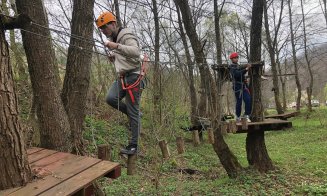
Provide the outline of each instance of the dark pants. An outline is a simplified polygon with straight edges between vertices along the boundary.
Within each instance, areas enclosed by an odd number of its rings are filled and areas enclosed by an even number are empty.
[[[138,144],[138,140],[140,129],[140,114],[139,107],[141,95],[140,85],[143,89],[143,84],[142,80],[141,82],[137,87],[137,88],[132,89],[132,92],[134,96],[134,103],[132,103],[132,100],[127,90],[123,90],[120,78],[113,83],[108,92],[106,98],[106,102],[111,106],[120,111],[128,116],[129,120],[130,131],[132,132],[132,136],[131,139],[129,143],[132,144]],[[126,83],[130,85],[134,83],[137,79],[140,76],[137,74],[129,74],[125,76],[125,85],[126,87]],[[125,102],[120,101],[125,97]]]
[[[242,103],[242,99],[244,101],[245,105],[245,115],[249,115],[251,114],[252,106],[251,96],[248,88],[243,88],[243,90],[241,89],[235,91],[236,105],[236,116],[239,117],[241,116]]]

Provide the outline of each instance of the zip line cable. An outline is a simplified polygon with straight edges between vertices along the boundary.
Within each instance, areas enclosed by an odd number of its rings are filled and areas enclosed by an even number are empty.
[[[22,28],[21,29],[19,29],[23,31],[31,34],[34,35],[47,39],[51,39],[50,40],[62,43],[67,44],[71,46],[79,49],[82,50],[89,52],[96,53],[104,56],[108,56],[107,55],[100,52],[95,51],[86,49],[80,46],[78,46],[68,43],[64,41],[59,40],[51,37],[39,34]]]

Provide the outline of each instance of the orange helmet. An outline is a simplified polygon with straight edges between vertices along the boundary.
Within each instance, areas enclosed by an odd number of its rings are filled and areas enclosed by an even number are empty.
[[[233,52],[232,54],[231,52],[230,59],[232,59],[238,57],[238,53],[237,52]]]
[[[98,17],[96,21],[95,21],[98,28],[110,22],[116,22],[116,18],[111,12],[107,11],[105,12],[104,12]]]

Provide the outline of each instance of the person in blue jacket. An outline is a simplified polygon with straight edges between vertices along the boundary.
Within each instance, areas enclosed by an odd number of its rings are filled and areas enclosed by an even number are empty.
[[[236,102],[236,117],[237,122],[240,122],[241,116],[242,104],[242,100],[243,100],[245,104],[245,108],[244,117],[248,120],[246,121],[251,122],[250,117],[252,109],[252,102],[250,93],[245,75],[251,67],[251,64],[241,65],[238,64],[238,60],[239,56],[238,53],[235,52],[231,53],[230,58],[232,62],[229,66],[230,73],[233,85],[233,89],[235,94]]]

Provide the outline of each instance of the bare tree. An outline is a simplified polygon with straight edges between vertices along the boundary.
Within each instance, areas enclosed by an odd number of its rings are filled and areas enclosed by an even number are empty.
[[[189,89],[191,104],[190,102],[191,112],[191,121],[192,125],[197,125],[198,123],[197,116],[199,115],[198,113],[197,96],[195,88],[194,73],[194,64],[192,60],[187,41],[187,38],[185,32],[183,28],[182,20],[180,14],[180,9],[177,4],[176,6],[176,10],[178,17],[178,27],[182,42],[184,47],[186,60],[187,78]],[[182,63],[178,55],[177,50],[175,53],[177,57],[179,62]]]
[[[271,160],[266,149],[264,133],[265,132],[261,131],[257,132],[248,133],[246,139],[246,147],[247,157],[249,165],[254,167],[261,172],[266,172],[274,168]],[[257,62],[261,61],[261,43],[262,21],[264,6],[263,0],[254,0],[252,10],[251,29],[250,52],[250,62]],[[250,74],[251,78],[251,91],[253,107],[251,116],[253,121],[259,122],[264,120],[263,114],[263,110],[261,90],[261,80],[262,66],[256,66],[252,68],[252,70]]]
[[[267,2],[268,1],[264,0],[264,15],[265,20],[264,22],[268,48],[271,64],[272,73],[273,77],[274,95],[276,107],[278,114],[282,114],[284,112],[282,106],[280,102],[280,94],[278,81],[278,77],[276,59],[275,53],[277,45],[277,40],[278,32],[282,19],[283,4],[283,0],[281,2],[281,9],[277,27],[275,31],[274,39],[272,40],[270,33],[269,26],[268,13],[268,9]]]
[[[120,12],[119,5],[119,1],[118,0],[114,0],[114,4],[115,10],[116,18],[118,25],[118,26],[122,27],[123,25]]]
[[[322,0],[323,4],[322,6],[321,1],[320,2],[321,6],[324,16],[326,24],[327,26],[327,0]]]
[[[154,112],[153,116],[155,121],[154,122],[162,124],[161,123],[162,118],[161,109],[161,76],[159,64],[160,59],[158,58],[160,57],[159,53],[160,47],[159,43],[160,39],[159,34],[159,17],[158,13],[157,2],[156,0],[152,0],[152,11],[154,16],[155,34],[154,46],[155,60],[154,64],[153,83],[153,96]]]
[[[293,26],[292,17],[291,0],[287,0],[288,4],[289,13],[290,29],[291,38],[292,52],[293,63],[294,65],[295,77],[297,89],[297,93],[296,108],[297,111],[300,111],[301,99],[301,89],[302,91],[300,80],[299,81],[298,64],[296,55],[295,40],[294,31]]]
[[[312,97],[313,85],[313,75],[311,65],[311,59],[309,59],[309,55],[308,48],[309,50],[307,43],[307,35],[306,31],[305,16],[303,2],[303,0],[301,0],[301,7],[302,15],[303,31],[303,35],[304,49],[304,53],[305,59],[307,66],[309,74],[309,87],[307,87],[308,103],[307,107],[310,112],[312,111],[312,106],[311,101]]]
[[[216,44],[217,62],[218,65],[221,65],[222,63],[222,46],[220,32],[220,18],[222,14],[222,12],[225,2],[225,0],[223,0],[222,4],[220,8],[220,11],[218,11],[218,1],[216,0],[214,0],[214,10],[215,26]]]
[[[277,61],[278,73],[280,76],[279,78],[281,83],[282,91],[282,97],[283,109],[285,112],[287,108],[286,91],[286,80],[287,76],[282,76],[286,74],[287,66],[287,59],[285,59],[284,66],[283,65],[284,69],[284,73],[282,70],[282,67],[280,57],[278,53],[277,54]]]
[[[242,168],[237,159],[231,151],[226,143],[223,138],[221,131],[219,127],[220,123],[220,119],[217,118],[218,114],[217,113],[217,93],[216,86],[209,69],[203,50],[202,45],[199,39],[192,16],[190,7],[188,1],[182,0],[175,0],[175,4],[177,4],[181,8],[181,12],[186,32],[190,40],[191,44],[193,50],[195,55],[195,59],[198,65],[200,73],[201,81],[203,82],[210,105],[211,121],[212,125],[215,130],[215,142],[213,145],[214,149],[218,156],[223,166],[227,172],[230,177],[235,177]]]

